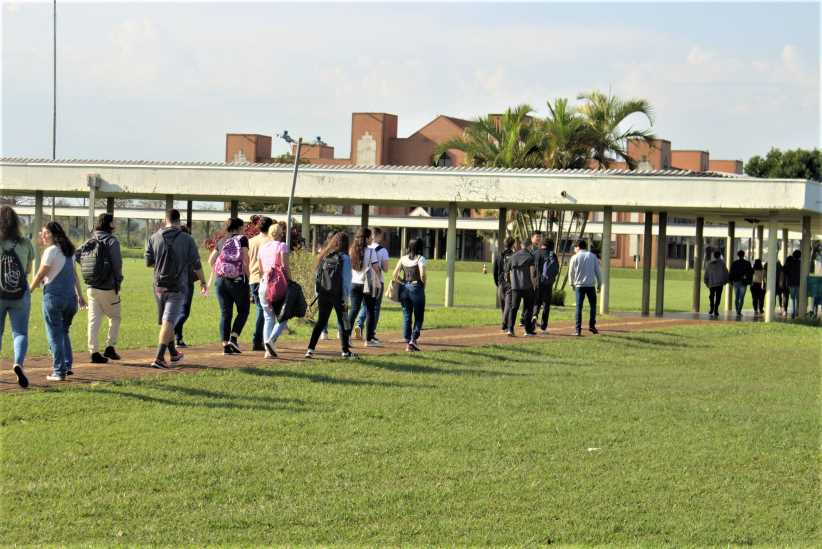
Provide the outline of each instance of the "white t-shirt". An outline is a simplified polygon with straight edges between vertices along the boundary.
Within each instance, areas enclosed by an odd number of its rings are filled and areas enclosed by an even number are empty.
[[[383,262],[388,262],[390,258],[389,254],[388,249],[376,243],[372,243],[369,248],[374,250],[375,253],[380,264],[380,279],[384,281],[384,272],[382,269]],[[381,249],[377,250],[378,245]]]
[[[364,256],[361,271],[354,270],[352,265],[352,284],[364,285],[365,281],[365,273],[367,269],[371,268],[372,265],[380,263],[376,252],[371,246],[364,249]]]
[[[44,250],[42,257],[42,264],[48,267],[47,273],[43,280],[44,285],[48,284],[57,277],[64,266],[67,258],[59,247],[55,245],[51,245]]]

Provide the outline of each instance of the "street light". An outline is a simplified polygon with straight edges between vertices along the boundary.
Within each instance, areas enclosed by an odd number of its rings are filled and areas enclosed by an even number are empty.
[[[291,234],[292,212],[292,208],[297,178],[302,142],[302,136],[296,140],[297,146],[294,162],[292,183],[287,210],[287,221],[286,244],[288,250],[291,251]],[[294,144],[294,139],[289,135],[287,129],[281,134],[277,134],[277,137],[282,139],[289,144]]]

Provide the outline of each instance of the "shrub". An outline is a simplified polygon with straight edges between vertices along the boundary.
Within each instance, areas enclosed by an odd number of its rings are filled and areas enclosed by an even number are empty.
[[[313,322],[317,309],[316,303],[312,304],[316,295],[315,288],[315,278],[316,256],[310,252],[299,249],[289,254],[289,263],[291,278],[296,282],[302,286],[306,301],[310,305],[303,320]]]

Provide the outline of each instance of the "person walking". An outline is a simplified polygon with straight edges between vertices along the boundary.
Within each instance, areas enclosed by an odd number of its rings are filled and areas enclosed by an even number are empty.
[[[787,311],[787,297],[790,298],[791,311],[790,316],[794,320],[797,316],[797,309],[798,293],[801,275],[801,254],[800,250],[795,250],[786,260],[783,268],[785,285],[787,289],[785,303],[785,308]]]
[[[260,270],[259,253],[262,247],[270,241],[269,230],[274,223],[274,220],[267,216],[259,217],[258,224],[259,234],[249,239],[249,247],[248,251],[249,259],[249,281],[251,298],[255,306],[255,320],[254,329],[252,337],[252,351],[266,351],[265,347],[263,343],[263,333],[265,317],[259,291],[261,281],[263,273]]]
[[[289,251],[285,242],[286,238],[287,226],[285,222],[280,222],[269,225],[268,241],[259,249],[256,268],[261,274],[261,282],[258,287],[258,301],[262,304],[264,316],[264,325],[262,338],[266,353],[265,358],[277,358],[276,342],[284,330],[288,329],[287,322],[278,322],[276,313],[281,307],[284,297],[274,302],[269,301],[269,284],[274,284],[278,269],[282,274],[282,283],[286,283],[290,278],[288,255]]]
[[[379,292],[379,257],[369,245],[372,240],[372,232],[366,227],[361,227],[357,232],[349,250],[352,271],[351,304],[349,326],[353,326],[360,308],[363,304],[366,309],[366,320],[365,347],[380,347],[383,345],[375,338],[376,318],[376,297]]]
[[[721,258],[721,252],[718,250],[713,252],[713,259],[710,260],[705,267],[705,272],[703,276],[704,282],[709,290],[709,317],[713,319],[719,318],[719,307],[724,285],[728,282],[729,274],[727,269]]]
[[[158,315],[159,332],[157,353],[151,366],[160,369],[168,368],[164,353],[169,352],[171,363],[179,363],[183,358],[183,353],[179,352],[175,346],[174,327],[183,316],[186,302],[186,289],[191,270],[200,281],[201,293],[207,296],[207,288],[198,251],[194,239],[180,228],[180,212],[174,208],[166,212],[165,227],[154,233],[147,243],[145,254],[146,266],[154,269],[153,286]]]
[[[500,255],[495,258],[492,266],[494,282],[497,288],[497,296],[502,313],[501,324],[501,329],[504,333],[508,331],[508,319],[511,301],[510,296],[511,289],[510,284],[505,275],[507,261],[514,252],[515,239],[511,236],[507,236],[503,243],[504,248]]]
[[[28,277],[32,273],[35,250],[30,240],[21,235],[19,218],[14,209],[6,204],[0,207],[0,347],[2,343],[7,315],[9,318],[12,332],[13,354],[12,369],[16,376],[18,384],[23,388],[27,388],[29,384],[24,368],[24,363],[28,347],[28,328],[31,305],[31,293],[28,282]]]
[[[522,248],[510,255],[506,262],[505,275],[511,288],[510,295],[510,304],[507,322],[507,336],[515,337],[515,323],[520,303],[523,304],[522,316],[525,336],[534,336],[533,314],[534,292],[538,284],[537,273],[534,263],[534,257],[528,249]]]
[[[98,364],[107,363],[109,359],[117,361],[121,358],[115,349],[118,339],[121,321],[121,297],[120,292],[123,279],[122,268],[122,258],[119,241],[113,234],[115,227],[113,213],[103,213],[98,216],[92,237],[77,250],[76,257],[82,276],[87,288],[88,318],[88,347],[90,355],[90,362]],[[109,319],[109,323],[104,352],[99,353],[99,330],[105,316]]]
[[[174,329],[175,342],[176,348],[187,348],[188,346],[184,340],[184,325],[190,315],[193,299],[195,284],[199,279],[189,263],[187,282],[185,286],[185,303],[182,316],[175,324]],[[180,229],[190,236],[191,232],[187,225],[180,225]]]
[[[376,329],[379,323],[381,305],[384,295],[384,273],[388,271],[390,258],[388,250],[383,246],[384,238],[383,229],[376,227],[372,229],[373,240],[369,247],[377,257],[379,263],[378,267],[379,289],[375,304],[375,333],[374,340],[380,341],[376,336]],[[362,339],[362,329],[365,324],[367,311],[364,304],[360,308],[353,334],[354,339]]]
[[[310,359],[314,356],[317,343],[322,332],[326,329],[331,311],[335,311],[340,330],[341,357],[354,360],[358,356],[350,351],[350,320],[346,307],[346,303],[352,291],[352,273],[351,260],[347,253],[349,246],[349,239],[347,233],[340,231],[332,236],[318,255],[315,278],[315,286],[318,308],[317,317],[304,358]]]
[[[752,281],[753,269],[749,261],[745,259],[745,252],[740,249],[737,253],[738,259],[732,262],[731,269],[729,275],[729,281],[733,287],[736,315],[737,319],[741,319],[745,296],[748,287]]]
[[[601,290],[602,278],[600,270],[599,260],[596,255],[588,251],[587,241],[579,240],[575,247],[575,254],[569,262],[569,282],[575,293],[576,302],[575,325],[575,336],[581,336],[583,300],[587,298],[590,310],[589,317],[589,331],[594,334],[599,333],[596,327],[596,316],[597,292]]]
[[[249,239],[242,233],[244,222],[239,218],[229,218],[224,225],[224,236],[218,240],[208,259],[211,271],[208,287],[216,276],[215,291],[220,308],[220,332],[224,355],[241,354],[238,339],[250,313],[249,262]],[[233,315],[236,307],[236,317]]]
[[[42,307],[49,347],[53,358],[52,373],[45,378],[49,381],[64,381],[68,375],[72,375],[73,355],[70,333],[72,321],[78,309],[86,306],[74,261],[75,247],[68,237],[59,223],[53,221],[46,224],[40,234],[42,244],[46,247],[43,253],[40,268],[32,281],[30,289],[32,293],[43,283],[43,296]]]
[[[751,278],[751,291],[753,304],[754,314],[759,315],[764,314],[764,305],[766,289],[765,288],[765,278],[766,272],[762,263],[761,259],[756,259],[754,262]]]
[[[408,244],[406,252],[398,262],[392,276],[392,280],[400,282],[399,297],[403,312],[403,337],[407,344],[406,352],[417,352],[421,350],[418,344],[423,325],[425,309],[426,259],[422,254],[423,250],[423,241],[419,239],[411,239]]]
[[[535,308],[533,320],[535,325],[539,325],[540,329],[543,334],[547,333],[554,282],[559,273],[559,264],[558,259],[554,251],[554,245],[552,241],[540,238],[539,244],[539,248],[534,252],[535,264],[537,271],[538,283],[538,287],[535,293]]]

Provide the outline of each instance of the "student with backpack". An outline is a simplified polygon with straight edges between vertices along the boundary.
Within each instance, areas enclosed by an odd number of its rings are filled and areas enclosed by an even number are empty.
[[[552,241],[540,238],[539,243],[539,248],[534,252],[535,262],[539,279],[535,297],[534,325],[539,324],[540,329],[543,333],[547,333],[554,282],[559,273],[559,262],[554,250],[554,245]]]
[[[255,305],[256,314],[255,319],[254,330],[252,338],[252,351],[262,351],[266,350],[263,341],[263,333],[265,317],[259,290],[261,281],[264,274],[260,270],[259,253],[262,247],[270,241],[269,230],[275,221],[269,217],[263,216],[257,222],[257,226],[260,232],[255,236],[249,239],[249,256],[250,274],[249,278],[251,297]]]
[[[351,305],[349,326],[353,326],[360,307],[364,305],[366,309],[366,324],[365,347],[382,347],[381,342],[375,337],[376,323],[376,304],[377,296],[381,290],[381,283],[379,269],[379,259],[375,251],[369,247],[372,237],[371,231],[366,227],[361,227],[357,232],[349,250],[352,272]]]
[[[31,284],[32,293],[43,282],[43,295],[42,308],[50,350],[53,358],[53,369],[51,374],[46,377],[47,381],[65,381],[67,376],[72,375],[73,355],[70,334],[71,323],[78,309],[86,306],[74,259],[75,247],[58,222],[48,222],[39,234],[45,249],[42,256],[41,265]]]
[[[798,293],[801,276],[801,250],[795,250],[785,261],[783,269],[784,274],[785,292],[784,300],[786,315],[787,317],[788,299],[790,299],[791,309],[791,319],[795,319],[797,316]]]
[[[241,354],[238,339],[249,315],[250,308],[249,267],[249,240],[242,232],[244,222],[239,218],[229,218],[224,224],[224,236],[218,240],[209,257],[209,263],[212,270],[208,286],[211,287],[211,281],[216,277],[215,290],[220,308],[220,332],[224,355]],[[235,307],[237,315],[233,316]]]
[[[184,340],[184,325],[190,315],[193,299],[195,284],[199,279],[189,264],[187,283],[185,286],[185,304],[182,315],[179,320],[175,323],[174,330],[176,348],[187,348],[188,346]],[[187,225],[180,225],[180,229],[190,236],[191,232]]]
[[[411,239],[408,245],[406,253],[398,262],[391,279],[400,283],[399,297],[403,312],[403,336],[407,344],[406,352],[417,352],[421,350],[418,345],[422,329],[425,309],[426,259],[422,254],[423,248],[423,243],[421,239]]]
[[[378,275],[380,284],[375,306],[375,332],[379,321],[381,305],[384,295],[384,274],[388,269],[389,260],[390,258],[388,250],[382,245],[384,236],[382,229],[378,227],[372,228],[373,240],[369,246],[376,255],[379,261],[378,269],[379,273]],[[362,339],[362,329],[365,324],[366,318],[366,308],[363,304],[360,308],[353,336],[356,339]],[[375,335],[374,339],[378,340]]]
[[[514,253],[513,248],[516,240],[510,236],[505,238],[504,243],[504,249],[500,255],[494,259],[493,268],[492,266],[494,282],[497,288],[497,295],[502,313],[501,324],[501,329],[504,333],[508,331],[508,319],[510,307],[510,284],[505,276],[507,259]]]
[[[537,273],[533,256],[530,251],[525,248],[521,248],[508,257],[505,266],[505,276],[510,286],[510,304],[507,322],[507,336],[515,337],[515,323],[520,303],[523,304],[522,318],[526,336],[536,336],[533,322],[534,312],[533,314],[534,292],[538,282]]]
[[[147,243],[145,255],[146,266],[154,268],[154,292],[158,313],[158,323],[161,327],[159,332],[157,354],[151,366],[160,369],[168,369],[168,364],[165,360],[165,351],[169,351],[171,363],[179,363],[183,358],[183,354],[177,350],[174,340],[174,327],[183,316],[186,303],[186,289],[192,271],[200,281],[201,294],[207,295],[207,288],[197,247],[192,237],[180,228],[180,212],[174,208],[166,212],[165,227],[154,233]]]
[[[106,363],[110,360],[119,360],[120,356],[115,349],[118,338],[121,320],[121,303],[120,290],[123,278],[122,271],[122,258],[119,242],[114,235],[114,216],[108,212],[99,215],[91,238],[77,250],[76,257],[83,278],[86,285],[89,311],[88,316],[88,345],[91,362],[99,364]],[[104,353],[99,353],[99,329],[104,317],[110,320]]]
[[[340,339],[342,358],[354,359],[358,358],[350,349],[350,320],[346,306],[346,301],[351,294],[352,278],[351,260],[347,253],[349,246],[349,239],[347,233],[339,231],[330,238],[318,256],[315,278],[315,286],[318,308],[317,317],[305,355],[308,360],[314,356],[317,343],[322,332],[326,329],[331,311],[335,311],[338,324],[341,330]]]
[[[751,292],[752,296],[754,313],[755,315],[764,314],[764,306],[766,290],[765,285],[765,280],[766,272],[761,260],[762,259],[756,259],[753,266],[753,270],[751,286]]]
[[[742,318],[742,309],[744,305],[744,301],[747,288],[751,283],[753,273],[753,269],[749,261],[745,260],[745,253],[742,249],[737,252],[738,259],[732,262],[731,268],[729,274],[729,281],[733,286],[735,306],[737,319]]]
[[[602,280],[598,257],[589,251],[586,240],[579,240],[575,247],[575,254],[569,262],[568,273],[570,283],[575,292],[576,303],[575,322],[575,336],[582,336],[582,310],[586,297],[589,305],[589,331],[593,334],[599,333],[596,327],[596,315],[597,293],[601,288]]]
[[[35,251],[31,241],[21,235],[19,218],[13,208],[4,204],[0,209],[0,346],[2,344],[7,314],[10,320],[13,342],[13,370],[22,389],[28,387],[28,379],[24,370],[24,363],[28,345],[28,328],[31,305],[31,294],[28,283],[28,276],[32,271]]]
[[[728,282],[729,274],[724,262],[721,260],[721,252],[717,250],[713,254],[713,259],[705,265],[704,282],[709,290],[709,317],[713,319],[719,318],[719,307],[724,286]]]
[[[264,316],[264,325],[262,339],[265,350],[265,358],[277,358],[276,341],[287,327],[287,322],[278,322],[276,312],[282,305],[286,295],[288,281],[290,277],[288,259],[289,250],[285,242],[287,227],[285,222],[270,224],[268,239],[259,251],[256,268],[261,274],[257,300],[262,304]]]

